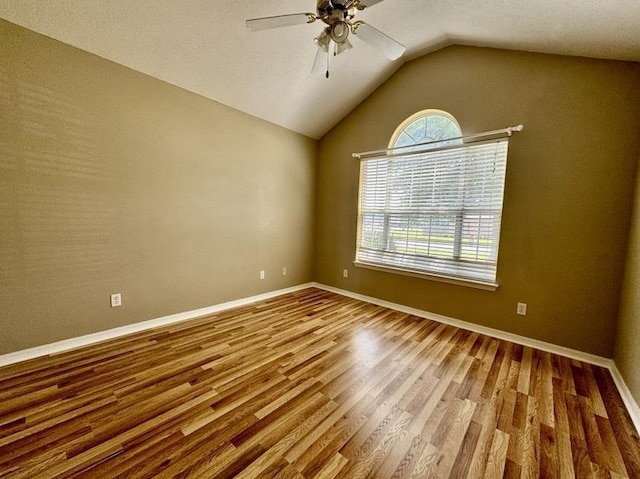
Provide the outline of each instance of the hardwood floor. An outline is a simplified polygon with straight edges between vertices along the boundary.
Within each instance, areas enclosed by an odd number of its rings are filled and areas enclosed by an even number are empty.
[[[640,442],[608,370],[315,289],[309,289],[220,314],[137,334],[90,347],[0,368],[0,477],[22,478],[67,477],[110,478],[118,477],[293,478],[530,478],[640,478]]]

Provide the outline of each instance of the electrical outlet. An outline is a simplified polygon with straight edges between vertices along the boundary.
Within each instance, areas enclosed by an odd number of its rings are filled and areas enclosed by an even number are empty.
[[[287,274],[287,269],[288,268],[284,267],[282,269],[282,276],[286,276]]]
[[[343,273],[343,278],[348,278],[349,272],[349,270],[347,269],[343,269],[342,275]]]
[[[259,278],[260,280],[264,280],[265,278],[265,271],[263,270],[261,270],[259,274]]]
[[[118,307],[122,305],[122,300],[121,293],[115,293],[110,295],[111,308],[112,307]]]
[[[527,304],[525,303],[519,303],[521,302],[517,303],[517,314],[522,316],[526,316],[527,314]]]

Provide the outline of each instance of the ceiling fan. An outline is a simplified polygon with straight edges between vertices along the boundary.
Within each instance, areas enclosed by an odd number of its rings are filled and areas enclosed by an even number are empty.
[[[318,48],[312,72],[317,73],[322,71],[324,66],[324,58],[326,54],[326,77],[329,78],[329,60],[331,55],[338,55],[347,51],[352,48],[349,38],[350,33],[354,35],[380,51],[391,60],[395,60],[401,57],[406,49],[403,45],[363,21],[354,21],[356,11],[363,10],[384,0],[317,0],[316,13],[300,13],[250,19],[246,21],[246,26],[253,31],[310,23],[320,20],[326,24],[319,36],[313,39]]]

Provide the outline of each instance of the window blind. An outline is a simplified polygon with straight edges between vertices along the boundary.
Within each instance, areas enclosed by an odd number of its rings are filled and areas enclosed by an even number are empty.
[[[508,138],[440,147],[425,152],[388,156],[361,160],[360,189],[356,262],[418,273],[427,273],[486,282],[495,283],[508,145]]]

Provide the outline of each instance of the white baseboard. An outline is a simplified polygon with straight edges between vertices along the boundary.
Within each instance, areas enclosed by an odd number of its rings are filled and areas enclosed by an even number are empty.
[[[610,359],[573,349],[488,327],[437,314],[395,303],[337,288],[318,283],[311,283],[314,287],[391,309],[443,323],[503,340],[549,352],[605,368],[609,370],[637,431],[640,432],[640,408],[627,386],[614,361]]]
[[[633,396],[615,363],[613,363],[609,370],[630,416],[637,430],[640,435],[640,406]]]
[[[186,312],[178,313],[112,329],[73,338],[6,354],[0,356],[0,367],[44,356],[58,353],[139,332],[217,313],[226,310],[246,305],[289,293],[312,287],[312,282],[300,285],[223,303],[212,306]]]

